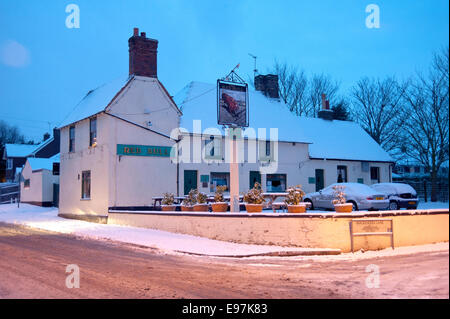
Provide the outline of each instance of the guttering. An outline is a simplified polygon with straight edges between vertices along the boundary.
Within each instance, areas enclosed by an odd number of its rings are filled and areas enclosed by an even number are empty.
[[[320,160],[333,161],[331,160],[338,161],[343,161],[358,162],[377,163],[396,163],[393,161],[387,161],[371,160],[353,159],[332,158],[323,158],[313,157],[309,157],[310,160]]]

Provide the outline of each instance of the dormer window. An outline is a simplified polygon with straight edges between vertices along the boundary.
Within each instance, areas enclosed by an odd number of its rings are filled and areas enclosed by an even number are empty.
[[[96,137],[97,139],[97,132],[96,117],[90,119],[90,141],[89,146],[94,147],[96,146],[97,142]]]

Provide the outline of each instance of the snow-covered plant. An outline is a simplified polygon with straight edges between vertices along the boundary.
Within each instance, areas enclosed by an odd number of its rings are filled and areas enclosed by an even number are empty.
[[[205,204],[207,202],[207,198],[208,198],[206,194],[201,192],[197,192],[197,197],[196,199],[198,204]]]
[[[187,196],[183,199],[182,204],[185,206],[192,206],[196,204],[197,202],[197,195],[198,191],[194,189],[191,189]]]
[[[285,199],[285,203],[288,205],[299,205],[302,201],[305,194],[306,193],[302,190],[301,185],[296,185],[298,186],[292,186],[288,188],[288,194]]]
[[[336,185],[332,187],[333,191],[333,196],[334,198],[332,202],[334,203],[332,204],[345,204],[346,202],[345,186],[341,185]]]
[[[224,199],[223,194],[226,190],[228,188],[224,185],[220,186],[217,186],[216,189],[214,197],[214,201],[217,203],[218,202],[224,202]]]
[[[244,195],[243,200],[245,202],[249,204],[261,204],[264,202],[264,198],[262,194],[262,192],[261,185],[257,182],[253,185],[255,186],[251,189]]]
[[[161,202],[162,205],[173,205],[174,203],[174,194],[166,192],[166,193],[163,194],[163,198]]]

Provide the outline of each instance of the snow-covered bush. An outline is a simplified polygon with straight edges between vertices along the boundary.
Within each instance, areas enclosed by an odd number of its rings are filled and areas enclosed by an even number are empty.
[[[174,194],[166,192],[166,193],[163,194],[163,198],[161,202],[162,205],[173,205],[174,203]]]
[[[261,204],[264,202],[264,198],[262,194],[262,191],[261,186],[257,181],[252,189],[251,189],[244,195],[243,200],[245,202],[249,204]]]
[[[186,198],[183,199],[182,204],[185,206],[192,206],[196,204],[197,202],[197,195],[198,191],[194,189],[191,189],[186,197]]]
[[[196,200],[198,204],[205,204],[207,202],[207,198],[208,198],[206,194],[201,192],[197,192],[197,195]]]
[[[302,190],[301,185],[296,185],[298,186],[292,186],[288,188],[288,194],[285,199],[285,203],[288,205],[299,205],[302,201],[305,194],[306,193]]]
[[[224,199],[223,194],[227,188],[225,185],[221,185],[223,186],[217,186],[216,189],[214,197],[214,201],[217,202],[224,202]]]
[[[341,185],[336,185],[332,187],[333,191],[333,195],[334,199],[333,200],[333,204],[345,204],[346,202],[345,186]]]

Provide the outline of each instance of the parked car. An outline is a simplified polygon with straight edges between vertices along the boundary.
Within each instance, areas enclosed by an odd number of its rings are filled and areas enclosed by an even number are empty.
[[[412,209],[416,209],[418,205],[419,201],[417,194],[414,188],[407,184],[399,183],[379,183],[371,186],[373,189],[386,195],[389,200],[389,209],[393,210],[397,210],[401,208]]]
[[[389,201],[383,193],[376,191],[369,186],[359,183],[335,183],[317,192],[306,194],[303,201],[311,203],[311,209],[321,208],[322,209],[334,209],[333,200],[333,191],[332,186],[339,185],[345,186],[346,201],[353,204],[353,210],[374,210],[387,209],[389,205]]]

